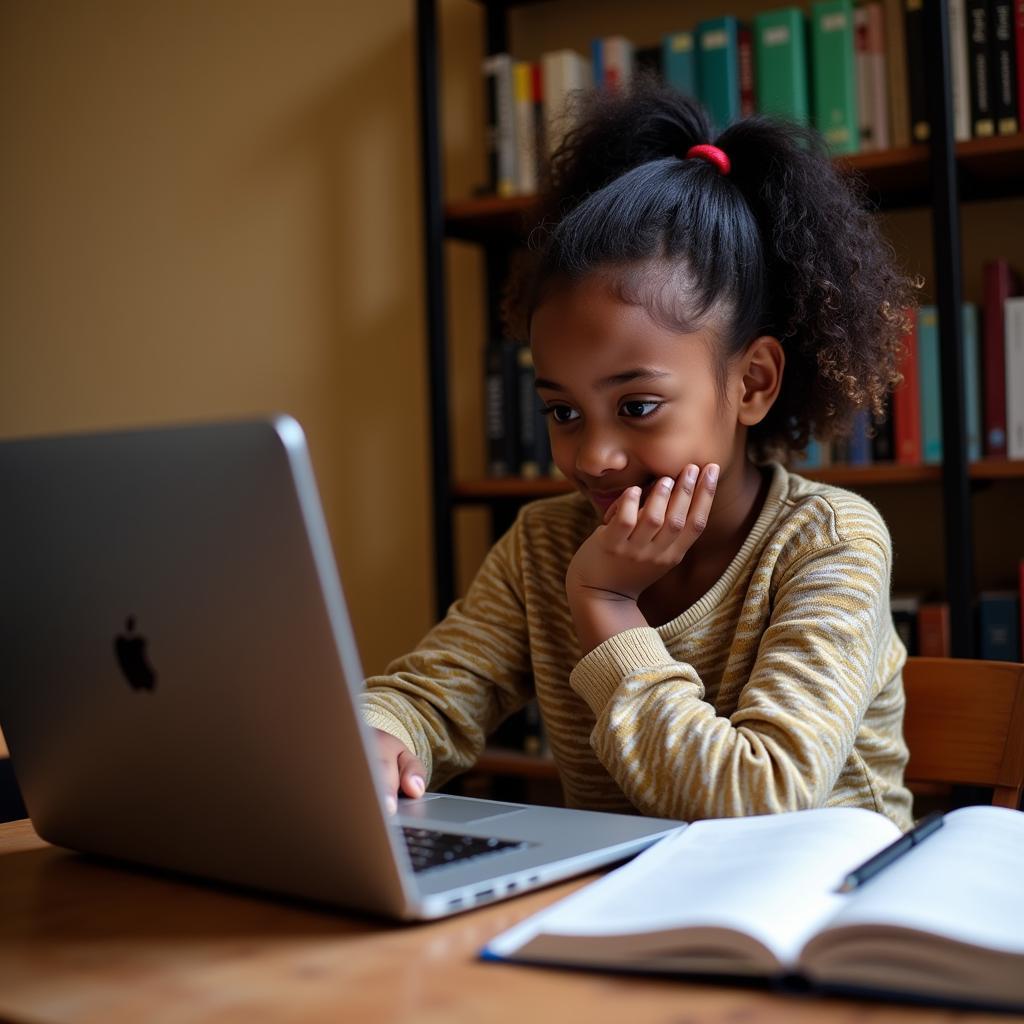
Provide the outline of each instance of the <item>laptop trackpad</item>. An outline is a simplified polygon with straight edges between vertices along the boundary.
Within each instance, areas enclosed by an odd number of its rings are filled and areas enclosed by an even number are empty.
[[[468,823],[477,819],[490,818],[524,810],[522,805],[505,805],[465,798],[454,798],[441,796],[414,801],[399,801],[399,812],[403,817],[457,823]]]

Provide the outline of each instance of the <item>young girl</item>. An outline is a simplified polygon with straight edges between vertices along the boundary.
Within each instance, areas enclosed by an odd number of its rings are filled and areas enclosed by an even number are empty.
[[[646,84],[627,97],[595,98],[553,161],[536,266],[520,303],[534,358],[538,393],[548,415],[553,460],[578,493],[528,504],[488,556],[470,588],[416,649],[367,682],[363,700],[392,792],[418,796],[474,764],[489,734],[505,717],[536,696],[569,806],[693,820],[838,805],[865,806],[909,827],[912,802],[901,777],[908,754],[902,738],[904,649],[893,628],[888,599],[892,554],[887,527],[872,506],[858,495],[800,478],[772,459],[843,432],[861,407],[878,415],[895,382],[903,316],[913,293],[853,185],[837,175],[818,135],[756,116],[728,127],[711,146],[707,117],[693,102]]]

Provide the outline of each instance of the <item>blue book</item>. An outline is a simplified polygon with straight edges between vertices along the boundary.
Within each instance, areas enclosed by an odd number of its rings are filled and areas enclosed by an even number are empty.
[[[962,320],[965,402],[965,411],[967,443],[967,456],[969,461],[979,460],[982,454],[981,379],[978,330],[978,309],[974,303],[963,303]]]
[[[690,31],[682,31],[665,35],[662,40],[662,74],[666,83],[684,95],[694,97],[698,96],[697,83],[697,54],[694,33]]]
[[[977,604],[978,614],[978,633],[979,657],[983,659],[1017,662],[1021,660],[1019,598],[1014,591],[990,591],[980,593]]]
[[[741,114],[738,21],[733,15],[701,21],[697,27],[697,62],[699,98],[709,113],[715,130],[720,133]]]
[[[865,409],[858,412],[854,421],[853,429],[849,439],[847,451],[847,461],[849,465],[870,465],[872,461],[872,440],[869,436],[870,416],[869,411]]]
[[[595,90],[599,91],[603,91],[605,87],[604,80],[604,42],[603,38],[594,38],[591,43],[591,52],[592,80]]]
[[[936,306],[926,305],[919,308],[918,323],[919,391],[921,408],[922,454],[924,464],[936,464],[941,462],[943,457],[942,444],[941,389],[938,318]]]

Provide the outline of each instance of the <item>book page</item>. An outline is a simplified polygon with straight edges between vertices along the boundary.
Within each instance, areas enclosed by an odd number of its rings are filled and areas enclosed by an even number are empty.
[[[965,943],[1024,955],[1024,813],[997,807],[965,807],[945,815],[943,826],[847,898],[847,904],[830,923],[829,930],[850,926],[887,924],[940,935]]]
[[[848,872],[901,835],[898,828],[882,815],[855,808],[829,808],[762,816],[701,821],[669,836],[629,863],[492,941],[487,951],[506,957],[539,934],[570,936],[612,936],[697,927],[727,928],[747,934],[770,949],[781,965],[792,965],[806,939],[842,905],[844,898],[833,892]]]

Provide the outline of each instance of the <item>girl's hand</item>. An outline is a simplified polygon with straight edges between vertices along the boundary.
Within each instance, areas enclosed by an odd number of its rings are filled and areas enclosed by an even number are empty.
[[[397,810],[397,797],[399,793],[415,798],[423,796],[425,789],[426,772],[422,764],[405,746],[400,740],[379,729],[372,729],[376,741],[378,758],[381,764],[386,789],[385,801],[388,812],[394,814]]]
[[[646,589],[681,562],[706,525],[718,480],[719,466],[710,463],[702,470],[691,464],[676,478],[662,478],[655,483],[641,508],[641,488],[628,488],[606,512],[603,522],[579,548],[567,571],[566,584],[570,598],[587,596],[635,602]]]

